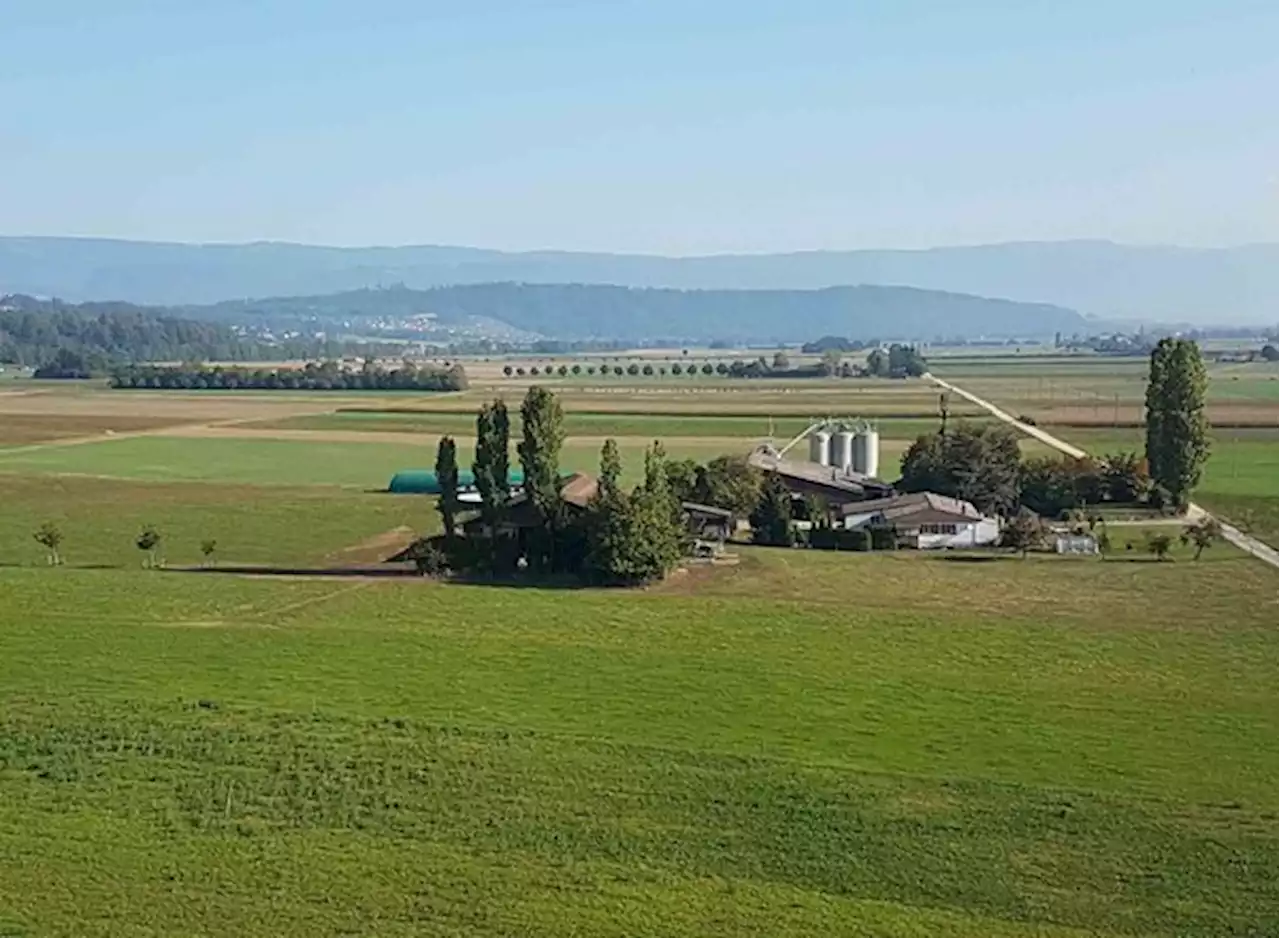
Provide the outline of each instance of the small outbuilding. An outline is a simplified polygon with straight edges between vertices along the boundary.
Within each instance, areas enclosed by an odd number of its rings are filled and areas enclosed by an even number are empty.
[[[1055,552],[1059,554],[1096,555],[1100,552],[1098,541],[1092,534],[1060,534],[1054,537]]]
[[[682,502],[682,509],[688,532],[697,540],[723,543],[734,533],[735,519],[731,511],[717,507],[691,502]]]

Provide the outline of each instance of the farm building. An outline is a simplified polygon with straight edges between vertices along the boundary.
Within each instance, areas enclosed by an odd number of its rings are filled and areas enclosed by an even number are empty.
[[[721,508],[690,502],[682,502],[682,508],[687,530],[695,539],[722,543],[734,533],[735,520],[732,512]]]
[[[845,504],[841,510],[843,528],[852,529],[890,524],[896,529],[899,541],[907,546],[923,549],[984,546],[996,543],[1000,535],[999,520],[983,515],[969,502],[933,493],[914,493]]]
[[[893,489],[891,485],[871,476],[848,469],[812,462],[786,459],[766,447],[760,447],[749,454],[747,463],[763,471],[775,473],[795,496],[816,496],[831,505],[839,505],[869,498],[882,498],[892,495]]]
[[[561,499],[570,514],[584,511],[598,492],[598,483],[595,477],[586,473],[574,473],[563,478],[560,493]],[[539,526],[542,522],[525,492],[519,491],[508,503],[504,519],[498,530],[499,535],[510,536],[516,535],[522,530]],[[484,533],[483,521],[478,517],[463,523],[463,531],[469,535],[480,535]]]

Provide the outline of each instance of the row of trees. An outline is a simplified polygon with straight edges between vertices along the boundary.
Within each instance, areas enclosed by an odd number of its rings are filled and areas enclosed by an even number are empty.
[[[52,566],[59,566],[63,564],[62,548],[65,538],[63,531],[55,522],[45,522],[33,534],[34,540],[45,548],[47,563]],[[164,538],[161,532],[153,525],[145,525],[134,541],[135,546],[144,553],[143,567],[162,567],[164,563],[159,554]],[[211,564],[215,562],[218,545],[216,539],[201,540],[200,549],[206,564]]]
[[[1095,458],[1039,457],[1023,460],[1016,432],[1001,424],[967,424],[962,422],[935,434],[920,435],[911,445],[903,458],[900,490],[906,492],[931,491],[969,501],[983,513],[1011,518],[1024,506],[1040,515],[1057,516],[1071,509],[1110,502],[1126,504],[1152,500],[1155,490],[1146,462],[1136,454],[1123,452]]]
[[[588,581],[603,584],[636,585],[663,578],[682,557],[687,546],[681,508],[664,451],[656,442],[646,450],[644,481],[629,493],[620,484],[622,469],[616,441],[606,440],[602,449],[597,494],[585,511],[571,513],[560,495],[563,482],[559,459],[564,437],[562,407],[553,393],[539,386],[528,390],[521,407],[522,436],[516,448],[524,475],[522,510],[533,513],[533,523],[522,526],[518,538],[500,534],[510,510],[510,416],[501,398],[483,406],[477,416],[475,452],[472,469],[480,499],[479,516],[484,534],[475,539],[459,534],[458,459],[456,442],[448,436],[439,441],[435,470],[442,490],[437,503],[445,532],[440,546],[424,542],[415,553],[421,567],[433,573],[448,570],[506,575],[523,565],[538,575],[576,573]]]
[[[794,365],[786,353],[780,350],[770,358],[760,357],[752,360],[652,363],[631,362],[625,365],[617,363],[586,364],[504,365],[503,372],[506,377],[580,377],[661,377],[670,376],[790,379],[869,376],[899,378],[921,376],[926,370],[925,360],[914,347],[895,344],[885,349],[877,348],[868,355],[865,367],[846,361],[840,349],[825,349],[819,363]]]
[[[112,388],[134,389],[313,390],[378,390],[459,391],[468,388],[467,375],[460,364],[448,367],[420,366],[407,362],[396,368],[386,369],[367,363],[362,370],[342,370],[336,362],[310,363],[302,369],[286,368],[259,369],[193,364],[177,366],[129,365],[116,368],[109,379]]]

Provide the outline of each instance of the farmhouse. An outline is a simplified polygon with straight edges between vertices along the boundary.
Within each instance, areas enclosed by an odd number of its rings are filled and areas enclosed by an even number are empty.
[[[509,536],[518,535],[520,531],[541,526],[542,521],[525,491],[519,490],[508,503],[503,520],[498,527],[497,534]],[[598,480],[590,474],[578,472],[564,477],[561,484],[560,497],[566,509],[571,515],[585,511],[598,491]],[[463,531],[469,535],[480,535],[484,533],[483,520],[478,516],[463,524]]]
[[[933,493],[913,493],[846,504],[841,508],[842,526],[849,530],[890,524],[895,528],[900,544],[921,549],[980,546],[994,544],[1001,534],[997,519],[984,516],[969,502]]]

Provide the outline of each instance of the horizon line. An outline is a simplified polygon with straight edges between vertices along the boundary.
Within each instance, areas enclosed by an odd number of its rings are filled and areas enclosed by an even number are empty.
[[[681,254],[658,252],[546,247],[530,248],[496,248],[462,244],[415,242],[402,243],[336,244],[275,239],[191,241],[88,235],[0,234],[0,241],[54,241],[146,246],[213,248],[287,247],[308,249],[346,251],[409,250],[456,250],[512,256],[527,255],[576,255],[637,258],[660,260],[697,260],[723,258],[791,257],[809,255],[865,254],[869,253],[922,254],[933,252],[1033,246],[1099,245],[1140,250],[1170,250],[1212,252],[1266,247],[1280,250],[1280,242],[1254,241],[1229,244],[1192,246],[1165,242],[1125,242],[1103,237],[1055,239],[1031,239],[932,245],[925,247],[802,248],[769,250],[721,251]]]

